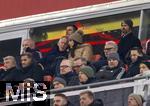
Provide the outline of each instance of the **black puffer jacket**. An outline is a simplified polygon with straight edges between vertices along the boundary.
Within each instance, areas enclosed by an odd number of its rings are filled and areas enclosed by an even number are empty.
[[[93,101],[92,104],[88,105],[91,106],[104,106],[103,103],[104,102],[100,99],[97,99]]]

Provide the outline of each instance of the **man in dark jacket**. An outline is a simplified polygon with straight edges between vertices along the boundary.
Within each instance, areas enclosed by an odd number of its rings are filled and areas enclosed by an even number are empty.
[[[100,99],[96,99],[94,98],[94,94],[90,91],[84,91],[80,93],[80,106],[103,106],[103,101]]]
[[[61,63],[60,64],[60,77],[61,77],[67,82],[67,86],[69,86],[78,85],[79,83],[78,77],[75,73],[72,68],[72,61],[68,59],[63,59]]]
[[[120,41],[118,45],[118,52],[120,57],[123,62],[125,62],[125,57],[127,53],[128,53],[131,48],[136,47],[142,48],[140,40],[135,36],[134,36],[132,31],[133,27],[133,23],[132,20],[128,19],[126,21],[125,19],[122,23],[121,21],[121,29],[122,33]]]
[[[107,57],[108,65],[105,66],[100,69],[96,74],[96,78],[100,81],[104,81],[118,79],[124,78],[123,77],[125,73],[125,68],[124,70],[123,66],[122,62],[121,62],[118,54],[116,53],[111,53],[113,54],[109,54],[108,59]]]
[[[42,66],[40,66],[35,63],[34,64],[33,58],[31,53],[24,53],[26,54],[22,54],[21,57],[21,63],[22,69],[21,74],[23,75],[17,77],[20,77],[21,82],[22,81],[28,78],[34,79],[36,81],[43,81],[43,77],[44,73],[41,67]]]
[[[99,61],[95,62],[92,63],[92,65],[96,68],[96,72],[100,70],[100,68],[101,68],[106,65],[107,65],[107,58],[110,53],[117,53],[118,49],[118,47],[116,43],[117,42],[112,41],[108,41],[105,43],[104,50],[104,56],[102,58],[101,57]]]
[[[7,56],[3,58],[4,64],[4,66],[2,67],[0,67],[1,70],[0,75],[0,80],[5,81],[17,81],[16,76],[20,74],[19,73],[20,69],[19,71],[16,67],[16,61],[14,57],[12,56]]]
[[[35,47],[35,42],[31,39],[27,39],[23,40],[22,46],[23,48],[22,54],[25,53],[31,53],[33,55],[33,59],[37,62],[39,62],[42,57],[42,55],[40,51],[36,48]]]
[[[144,57],[141,49],[139,48],[133,47],[135,48],[133,48],[130,50],[128,56],[129,54],[129,58],[125,59],[129,61],[127,61],[128,65],[128,71],[126,73],[125,77],[128,78],[128,77],[132,77],[140,73],[140,69],[139,66],[142,61],[145,57]]]
[[[50,52],[51,53],[46,54],[48,55],[42,59],[40,60],[42,61],[40,61],[43,66],[44,66],[46,71],[50,71],[51,75],[53,76],[57,76],[59,75],[58,71],[59,73],[59,68],[60,62],[61,62],[63,58],[67,58],[68,56],[67,45],[68,47],[68,41],[66,37],[61,37],[63,38],[60,38],[56,46],[53,48],[52,49]]]

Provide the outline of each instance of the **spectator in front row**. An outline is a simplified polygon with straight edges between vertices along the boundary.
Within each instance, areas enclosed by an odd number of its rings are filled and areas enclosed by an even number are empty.
[[[96,74],[96,78],[100,81],[105,81],[109,80],[120,79],[124,77],[125,71],[124,66],[119,57],[118,53],[113,53],[109,54],[108,58],[107,56],[108,65],[105,66],[100,69]]]
[[[41,52],[37,49],[35,47],[35,42],[31,39],[25,39],[24,41],[23,39],[22,47],[23,49],[22,54],[26,53],[30,53],[34,56],[33,57],[37,63],[38,62],[39,62],[42,57],[42,56]]]
[[[53,88],[55,89],[59,89],[64,88],[67,84],[65,80],[63,78],[59,77],[55,77],[53,81]]]
[[[80,106],[103,106],[103,103],[101,99],[95,99],[94,94],[90,91],[84,91],[80,93]]]
[[[36,81],[43,81],[43,77],[44,73],[41,67],[42,66],[40,66],[35,63],[31,53],[24,53],[26,54],[22,54],[21,57],[21,64],[22,68],[21,72],[21,76],[17,76],[21,78],[20,79],[22,82],[24,79],[31,78],[35,80]]]
[[[17,77],[17,75],[20,70],[19,71],[16,67],[16,61],[14,57],[12,56],[7,56],[3,58],[4,64],[4,66],[0,67],[0,71],[1,69],[0,74],[1,72],[0,76],[0,80],[5,81],[17,81],[16,77],[17,79],[16,75]]]
[[[133,94],[133,93],[129,95],[128,98],[128,106],[143,106],[144,100],[142,96],[137,94]]]
[[[53,106],[74,106],[68,99],[64,94],[56,94],[54,97],[53,102]]]
[[[96,69],[96,72],[100,70],[103,66],[107,65],[107,58],[110,53],[117,53],[118,49],[118,48],[117,44],[113,41],[108,41],[105,43],[104,50],[104,56],[102,58],[101,57],[99,61],[92,63]]]
[[[80,68],[79,75],[78,74],[79,78],[80,84],[88,84],[96,82],[96,79],[94,75],[94,70],[89,66],[84,66]]]
[[[85,58],[88,62],[89,61],[92,59],[93,54],[93,50],[91,45],[89,44],[83,44],[83,32],[80,30],[78,30],[70,36],[69,45],[70,50],[69,54],[69,58],[73,60],[74,58],[81,57]]]

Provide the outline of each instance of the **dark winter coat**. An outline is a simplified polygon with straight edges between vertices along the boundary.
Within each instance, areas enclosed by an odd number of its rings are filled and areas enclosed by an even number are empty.
[[[125,62],[125,57],[127,53],[128,53],[131,48],[136,47],[142,48],[140,40],[135,36],[134,36],[132,32],[130,33],[129,33],[125,36],[121,38],[119,43],[118,46],[118,52],[120,57],[123,62]]]
[[[67,81],[67,86],[71,86],[78,85],[79,84],[79,80],[77,75],[73,72],[70,72],[64,75],[59,76],[62,77],[64,80],[65,78],[66,83]]]
[[[126,78],[132,77],[140,73],[140,69],[139,66],[142,61],[143,58],[141,57],[139,57],[137,61],[133,63],[130,64],[128,70],[125,75]]]
[[[33,64],[27,67],[22,69],[21,72],[22,75],[20,76],[18,76],[20,80],[21,81],[22,81],[28,78],[34,79],[36,81],[43,81],[43,78],[44,72],[40,66]]]
[[[113,68],[109,68],[109,66],[107,65],[103,67],[99,70],[100,71],[96,73],[96,78],[100,81],[106,81],[111,80],[124,78],[123,77],[125,73],[125,70],[121,63],[119,63],[119,65],[117,67]]]
[[[1,80],[4,81],[18,81],[16,76],[19,76],[20,74],[20,70],[19,70],[15,67],[14,67],[10,69],[1,73]]]
[[[41,57],[42,59],[42,54],[38,49],[34,49],[28,48],[27,47],[26,52],[28,52],[32,54],[34,59],[36,62],[40,62]]]
[[[79,84],[85,84],[96,83],[97,81],[95,77],[91,77],[93,78],[88,78],[88,80],[87,81],[83,83],[83,82]]]
[[[101,99],[97,99],[93,101],[92,104],[88,105],[91,106],[104,106],[103,101]]]

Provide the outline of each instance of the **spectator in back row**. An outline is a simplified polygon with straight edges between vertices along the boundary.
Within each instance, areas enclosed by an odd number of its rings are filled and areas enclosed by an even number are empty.
[[[70,39],[70,37],[73,33],[77,31],[79,29],[74,25],[70,25],[66,27],[66,35],[68,39],[69,41]]]
[[[101,59],[100,57],[100,60],[97,62],[92,63],[96,70],[96,72],[100,70],[100,68],[106,65],[107,65],[107,58],[110,53],[117,53],[118,49],[118,48],[117,44],[113,41],[108,41],[105,43],[104,50],[104,55]]]
[[[60,63],[63,58],[67,58],[68,57],[68,53],[67,49],[68,45],[68,41],[66,37],[61,37],[58,42],[56,46],[52,48],[53,49],[49,52],[51,53],[48,53],[46,57],[41,60],[42,65],[44,66],[46,71],[49,71],[52,76],[58,76],[59,74],[59,67]]]
[[[121,22],[121,29],[122,33],[120,41],[118,45],[118,52],[121,59],[125,64],[125,57],[127,53],[128,53],[131,48],[136,47],[142,48],[140,40],[134,35],[132,31],[133,27],[133,23],[131,19],[127,19]]]
[[[37,49],[35,47],[35,42],[31,39],[25,39],[24,41],[23,39],[22,47],[23,49],[22,54],[26,53],[30,53],[34,56],[33,57],[37,63],[38,62],[39,62],[42,57],[42,56],[41,52]]]
[[[79,30],[78,30],[70,36],[69,45],[70,50],[69,57],[69,58],[73,60],[74,59],[78,57],[82,57],[86,59],[88,61],[90,61],[92,58],[93,54],[93,50],[91,45],[89,44],[83,44],[83,31]]]

